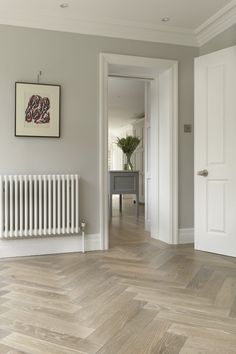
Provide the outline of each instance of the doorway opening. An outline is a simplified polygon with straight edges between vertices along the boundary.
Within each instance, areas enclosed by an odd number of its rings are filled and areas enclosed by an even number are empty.
[[[145,79],[122,76],[118,76],[113,74],[109,74],[108,81],[108,172],[109,194],[109,242],[111,246],[138,241],[145,239],[145,230],[149,232],[150,226],[146,217],[148,209],[146,206],[148,199],[146,189],[148,184],[146,182],[147,173],[146,168],[148,166],[146,154],[149,150],[150,142],[147,141],[148,134],[146,134],[149,120],[148,119],[146,109],[146,87],[149,81]]]
[[[147,209],[149,203],[149,220],[146,220],[149,225],[151,237],[165,242],[171,244],[178,244],[178,62],[171,60],[156,59],[101,53],[100,58],[100,110],[99,114],[100,130],[99,144],[100,148],[100,229],[101,249],[109,249],[109,185],[108,162],[109,147],[108,140],[108,92],[109,76],[124,77],[127,79],[139,79],[146,80],[145,89],[145,115],[150,118],[150,126],[146,125],[147,134],[149,135],[150,147],[147,155],[149,158],[149,166],[148,185],[145,189],[146,195],[150,197],[146,207]]]

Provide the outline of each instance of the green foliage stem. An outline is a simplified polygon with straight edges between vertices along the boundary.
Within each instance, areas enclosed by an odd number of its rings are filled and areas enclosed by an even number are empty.
[[[116,142],[117,146],[121,149],[126,156],[127,160],[127,165],[129,166],[130,170],[133,170],[133,165],[131,161],[131,157],[134,152],[139,144],[140,143],[140,139],[138,137],[132,136],[128,136],[125,138],[121,138],[117,137],[117,141]]]

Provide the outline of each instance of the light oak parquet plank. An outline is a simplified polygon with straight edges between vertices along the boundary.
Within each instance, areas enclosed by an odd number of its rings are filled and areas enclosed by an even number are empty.
[[[124,353],[131,354],[142,354],[157,353],[156,348],[158,344],[164,336],[170,325],[170,321],[160,320],[154,320],[150,323],[138,333],[131,336],[127,343],[116,353],[119,354]]]
[[[145,309],[141,309],[135,316],[126,323],[126,325],[111,338],[106,343],[98,352],[98,354],[108,354],[106,353],[114,354],[118,353],[125,344],[129,341],[131,337],[137,335],[137,333],[141,333],[143,329],[144,328],[154,319],[156,315],[156,311],[147,310]]]
[[[78,350],[69,349],[68,347],[64,347],[56,344],[49,343],[48,341],[44,341],[30,337],[30,336],[23,335],[18,333],[13,333],[3,339],[2,338],[2,343],[12,347],[13,348],[21,350],[29,354],[40,354],[44,353],[57,354],[82,354],[84,353]]]

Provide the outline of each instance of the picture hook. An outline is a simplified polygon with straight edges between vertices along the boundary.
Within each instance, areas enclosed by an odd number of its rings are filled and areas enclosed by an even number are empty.
[[[40,81],[40,77],[42,76],[42,72],[41,69],[38,73],[37,78],[37,83],[41,82]]]

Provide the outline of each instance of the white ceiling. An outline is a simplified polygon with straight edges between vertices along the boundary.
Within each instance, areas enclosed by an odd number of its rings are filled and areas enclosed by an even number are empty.
[[[133,121],[144,115],[145,105],[145,82],[144,80],[116,78],[110,77],[108,80],[108,113],[109,129],[113,131],[121,127],[129,124]]]
[[[129,21],[140,23],[158,24],[162,24],[161,19],[166,16],[171,17],[171,22],[165,25],[170,26],[182,27],[188,29],[194,29],[199,26],[215,13],[230,2],[232,0],[141,0],[60,0],[1,0],[1,12],[11,13],[14,17],[14,13],[23,13],[32,16],[43,14],[53,16],[78,18],[95,19],[102,21],[105,19]],[[58,5],[62,3],[69,3],[69,8],[63,10]]]
[[[190,45],[198,45],[198,36],[205,38],[214,35],[210,32],[213,22],[221,21],[221,29],[218,23],[215,33],[222,29],[222,19],[228,20],[227,26],[236,21],[236,0],[119,0],[5,0],[0,0],[0,23],[6,24],[73,32],[103,35],[107,35],[113,37],[120,37]],[[166,16],[171,17],[169,22],[164,23],[160,20]],[[59,5],[64,2],[69,4],[68,8],[62,9]],[[207,34],[201,32],[208,30]]]

